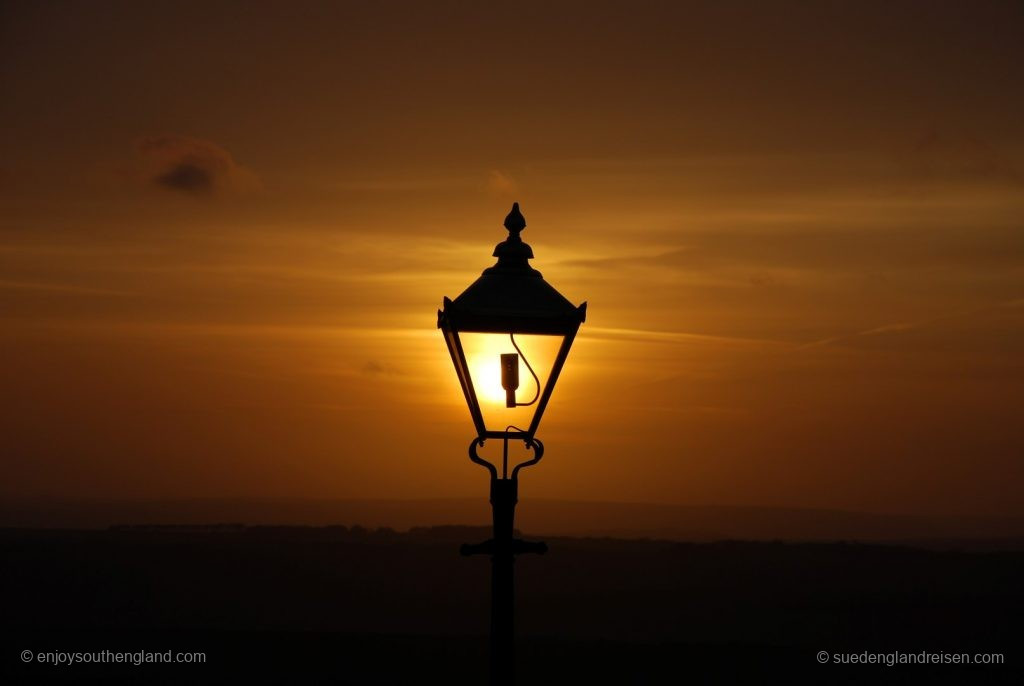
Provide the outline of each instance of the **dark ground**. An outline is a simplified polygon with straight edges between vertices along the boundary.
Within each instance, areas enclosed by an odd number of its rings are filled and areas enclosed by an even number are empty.
[[[407,683],[482,683],[486,680],[489,568],[487,558],[460,558],[458,543],[486,539],[488,530],[471,528],[420,529],[401,534],[360,528],[232,527],[129,528],[100,531],[2,529],[0,535],[3,627],[2,684],[94,678],[103,682],[186,683],[197,681]],[[690,544],[660,541],[550,538],[548,556],[522,556],[516,564],[519,683],[773,683],[806,680],[822,683],[903,680],[958,683],[1015,682],[1021,678],[1024,551],[959,552],[864,544],[732,542]],[[149,664],[57,665],[21,662],[21,651],[205,651],[205,664]],[[1005,664],[990,666],[907,666],[818,664],[817,653],[917,653],[1003,653]]]

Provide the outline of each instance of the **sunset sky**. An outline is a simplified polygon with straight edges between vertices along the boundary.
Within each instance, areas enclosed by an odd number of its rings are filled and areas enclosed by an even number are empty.
[[[0,496],[167,498],[256,496],[396,498],[486,496],[486,474],[465,457],[474,430],[435,320],[443,296],[455,297],[487,267],[512,201],[520,201],[536,268],[573,303],[589,302],[588,314],[538,434],[548,448],[542,464],[524,473],[521,498],[811,507],[906,513],[1024,514],[1024,26],[1021,2],[860,2],[556,2],[507,4],[456,2],[12,2],[0,14]]]

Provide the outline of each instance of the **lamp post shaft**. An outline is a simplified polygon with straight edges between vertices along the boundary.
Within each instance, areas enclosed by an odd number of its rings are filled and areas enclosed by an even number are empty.
[[[513,535],[515,506],[517,502],[517,480],[492,478],[491,483],[491,498],[493,525],[492,582],[490,656],[490,683],[494,686],[511,686],[514,682],[514,572],[515,556]]]

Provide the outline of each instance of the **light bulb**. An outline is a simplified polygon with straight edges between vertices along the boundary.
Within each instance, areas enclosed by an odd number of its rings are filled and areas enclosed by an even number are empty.
[[[501,380],[502,386],[506,393],[506,408],[512,408],[516,407],[516,395],[515,393],[519,386],[519,355],[516,353],[504,353],[500,355],[501,361]]]

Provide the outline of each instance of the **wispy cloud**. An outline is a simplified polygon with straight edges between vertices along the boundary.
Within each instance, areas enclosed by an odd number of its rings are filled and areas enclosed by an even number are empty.
[[[510,198],[520,192],[519,184],[511,177],[505,173],[499,170],[492,170],[488,173],[487,180],[487,189],[492,196],[503,198]]]
[[[919,319],[890,323],[858,331],[847,333],[810,342],[800,346],[799,349],[804,349],[827,346],[888,333],[912,331],[929,327],[943,322],[968,319],[1002,310],[1019,308],[1024,307],[1024,299],[1013,299],[979,307]]]
[[[22,281],[0,280],[0,289],[4,289],[20,291],[36,291],[88,296],[113,296],[122,297],[135,295],[134,293],[118,290],[101,288],[64,283],[28,282]]]
[[[726,336],[684,332],[650,330],[627,328],[610,328],[586,326],[580,333],[581,338],[585,338],[656,343],[710,343],[718,345],[758,347],[792,348],[793,344],[788,342],[769,339]]]

